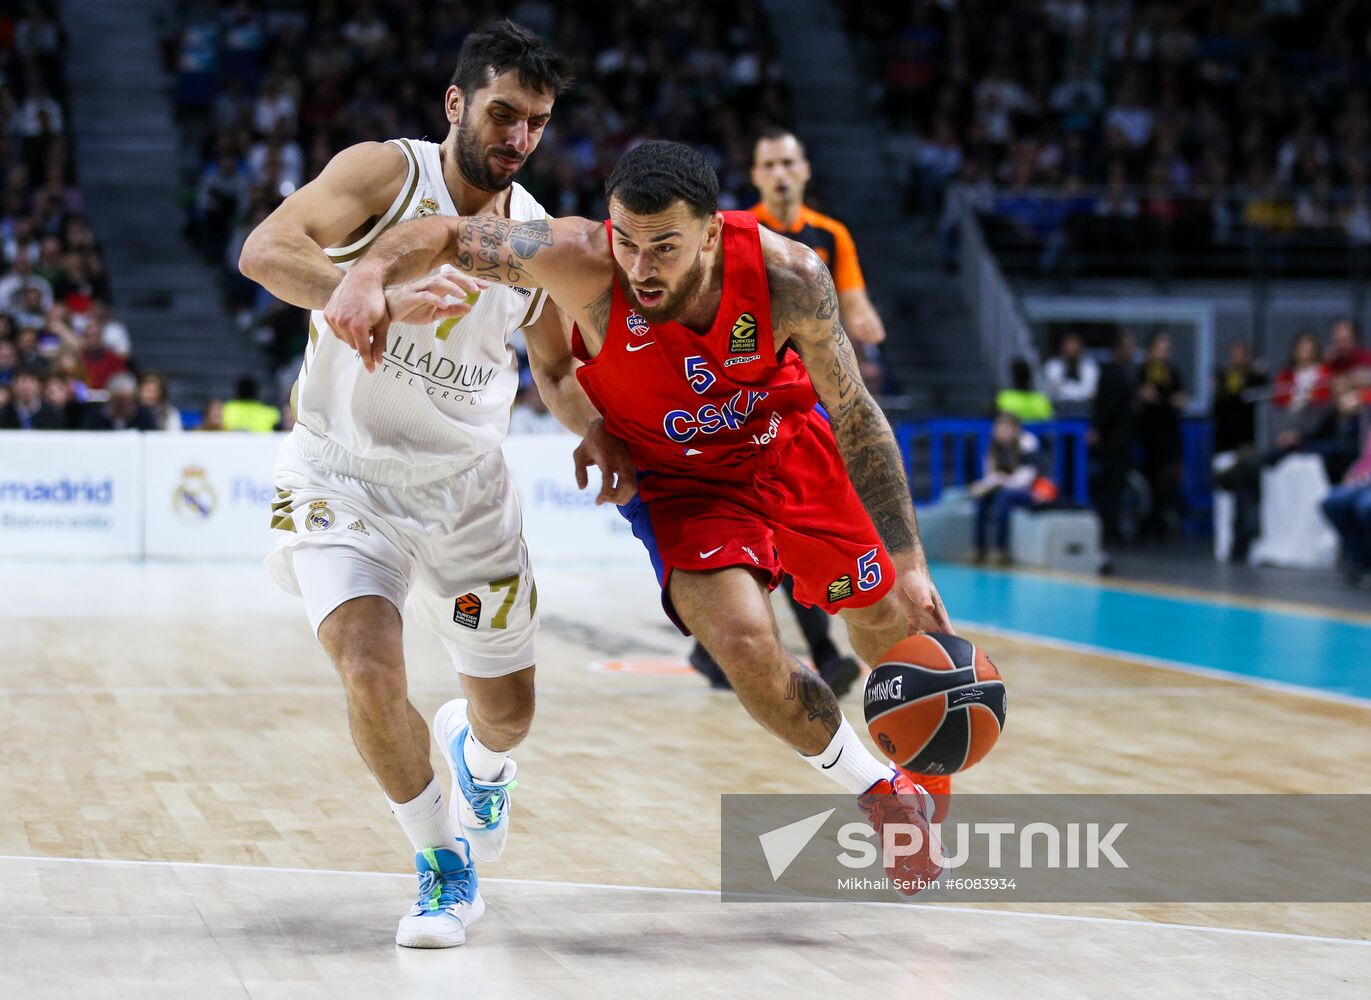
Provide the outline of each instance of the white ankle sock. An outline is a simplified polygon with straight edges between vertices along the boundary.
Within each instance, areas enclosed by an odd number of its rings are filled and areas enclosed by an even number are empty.
[[[392,812],[399,822],[416,851],[421,851],[427,848],[441,848],[454,849],[456,840],[451,827],[444,801],[442,789],[435,777],[418,796],[406,803],[398,803],[388,800]]]
[[[858,794],[865,792],[878,780],[890,778],[893,768],[889,763],[878,759],[867,749],[844,716],[841,724],[828,746],[820,753],[814,756],[800,756],[819,771],[837,782],[849,791]]]
[[[505,762],[509,757],[509,750],[492,750],[476,738],[476,733],[468,729],[466,739],[462,741],[462,757],[466,759],[467,769],[477,781],[498,781],[505,768]]]

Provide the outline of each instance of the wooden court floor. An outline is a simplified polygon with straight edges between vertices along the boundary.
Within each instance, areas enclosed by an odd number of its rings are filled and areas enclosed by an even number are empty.
[[[686,643],[662,620],[649,574],[636,567],[542,568],[538,720],[519,753],[520,783],[506,859],[481,870],[490,912],[458,955],[413,955],[393,948],[394,925],[412,895],[408,846],[350,744],[339,687],[295,600],[276,592],[259,568],[237,564],[19,564],[0,571],[0,990],[7,996],[479,996],[739,995],[868,996],[879,983],[929,986],[935,996],[1088,995],[1348,995],[1371,974],[1371,906],[1361,904],[905,906],[721,904],[717,901],[720,792],[831,792],[830,784],[751,724],[730,694],[711,692],[691,673],[615,670],[619,663],[680,659]],[[967,631],[993,653],[1011,687],[1010,718],[999,748],[957,786],[975,792],[1371,792],[1371,709]],[[412,700],[428,717],[457,687],[437,641],[414,629],[408,636]],[[859,724],[861,707],[855,691],[844,706]]]

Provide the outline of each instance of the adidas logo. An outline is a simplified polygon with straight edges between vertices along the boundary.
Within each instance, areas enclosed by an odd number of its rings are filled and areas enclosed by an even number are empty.
[[[349,530],[359,531],[369,536],[370,532],[366,528],[361,519],[359,518],[347,526]]]

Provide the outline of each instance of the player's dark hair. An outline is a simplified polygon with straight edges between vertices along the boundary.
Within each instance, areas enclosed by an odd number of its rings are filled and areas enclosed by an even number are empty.
[[[754,140],[752,147],[752,156],[755,163],[757,152],[757,148],[762,141],[774,141],[792,137],[799,147],[801,156],[807,156],[804,144],[793,131],[779,126],[771,125],[763,129]]]
[[[567,62],[554,47],[532,31],[507,19],[503,19],[467,36],[459,53],[457,64],[450,82],[468,96],[488,84],[493,77],[508,71],[516,71],[520,84],[540,92],[558,95],[566,91],[572,83]]]
[[[700,152],[684,144],[662,140],[651,140],[636,146],[620,159],[606,182],[605,189],[606,200],[617,198],[624,207],[636,214],[645,215],[663,212],[678,200],[684,201],[698,217],[707,217],[717,210],[719,191],[718,178],[713,168]]]

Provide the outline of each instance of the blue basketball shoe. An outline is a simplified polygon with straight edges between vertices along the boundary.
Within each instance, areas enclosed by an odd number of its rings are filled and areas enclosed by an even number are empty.
[[[465,943],[467,929],[484,914],[485,904],[481,896],[475,867],[469,856],[467,841],[457,839],[458,850],[428,848],[416,854],[415,862],[419,881],[418,899],[399,923],[396,936],[397,945],[412,948],[449,948]]]
[[[497,781],[481,781],[472,776],[464,759],[463,746],[470,728],[466,714],[467,700],[455,699],[444,704],[435,717],[434,726],[440,748],[451,774],[450,817],[454,828],[469,840],[473,856],[480,862],[494,862],[502,855],[508,835],[511,804],[510,792],[518,785],[515,779],[517,767],[513,760],[507,760]]]

